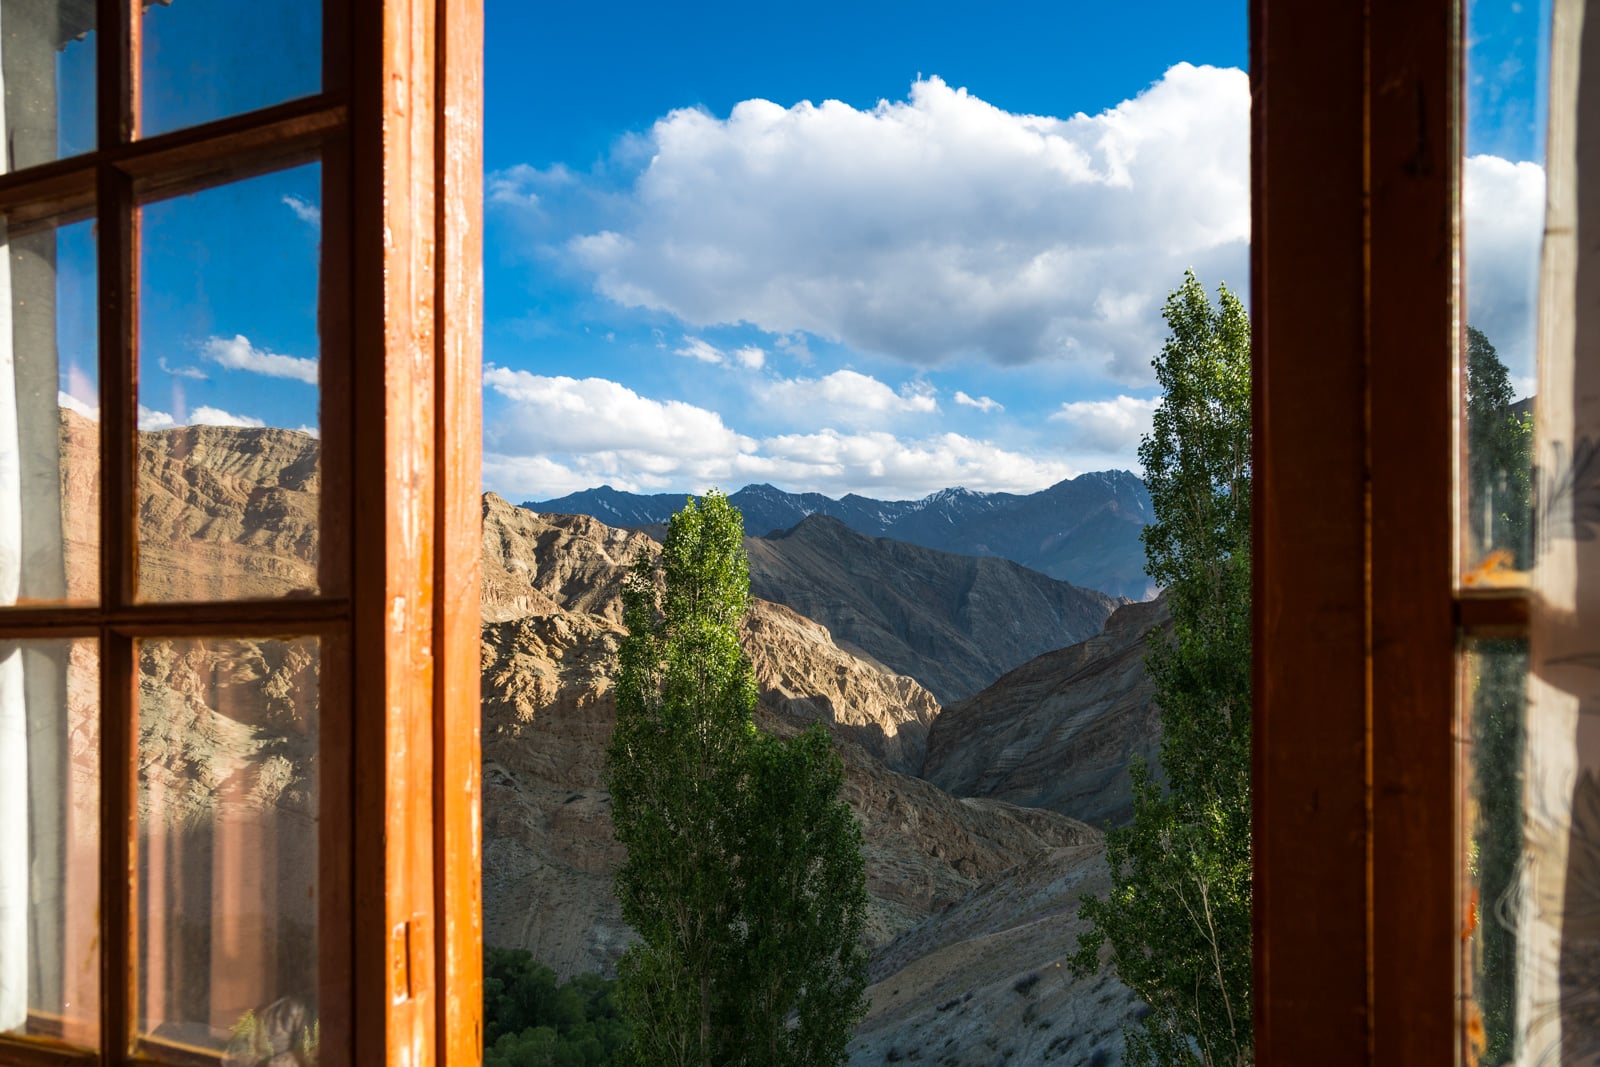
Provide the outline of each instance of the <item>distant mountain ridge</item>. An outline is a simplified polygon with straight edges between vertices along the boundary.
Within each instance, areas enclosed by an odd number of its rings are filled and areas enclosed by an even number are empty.
[[[745,486],[728,498],[744,514],[746,533],[758,536],[789,530],[814,513],[829,516],[870,537],[886,537],[955,554],[1004,558],[1070,583],[1114,595],[1144,600],[1156,591],[1144,572],[1144,555],[1138,532],[1154,517],[1149,495],[1141,479],[1126,470],[1088,473],[1032,494],[994,493],[955,488],[943,489],[918,500],[883,501],[851,493],[837,500],[818,493],[790,493],[764,483]],[[542,513],[585,514],[613,526],[647,526],[663,522],[683,505],[684,494],[634,494],[603,486],[554,499],[526,502],[521,506]]]

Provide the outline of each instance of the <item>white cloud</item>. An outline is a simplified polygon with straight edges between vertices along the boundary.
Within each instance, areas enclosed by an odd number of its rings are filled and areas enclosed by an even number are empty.
[[[190,413],[189,425],[205,425],[225,427],[236,427],[259,428],[265,425],[264,421],[254,417],[238,415],[210,406],[200,406]]]
[[[139,430],[153,431],[170,429],[179,425],[170,414],[152,409],[142,405],[138,405],[138,426]]]
[[[1491,155],[1468,157],[1462,176],[1463,243],[1467,285],[1466,320],[1485,334],[1514,375],[1525,377],[1532,375],[1536,335],[1537,285],[1544,218],[1545,178],[1543,168],[1532,162],[1511,162]]]
[[[169,375],[197,380],[206,380],[210,377],[200,367],[188,366],[171,366],[163,356],[157,361],[161,370]]]
[[[321,220],[321,210],[319,206],[310,203],[301,198],[290,195],[286,195],[281,198],[283,203],[303,222],[313,226],[320,226]]]
[[[561,164],[543,170],[526,164],[520,164],[488,174],[485,181],[485,199],[490,203],[537,210],[544,199],[541,194],[552,189],[574,184],[576,179],[570,170]]]
[[[1100,453],[1132,453],[1137,449],[1141,436],[1150,431],[1153,413],[1159,403],[1158,399],[1143,399],[1120,394],[1114,399],[1064,403],[1048,418],[1068,424],[1066,445],[1071,448]]]
[[[81,400],[64,391],[58,391],[58,407],[72,411],[77,414],[93,421],[99,421],[99,408],[97,404],[91,404]]]
[[[820,378],[781,379],[763,386],[761,396],[769,414],[785,421],[801,420],[814,425],[820,421],[830,421],[851,425],[881,424],[886,418],[899,415],[936,413],[940,410],[933,391],[925,382],[907,383],[898,391],[876,378],[849,369],[840,369]]]
[[[888,498],[915,498],[945,487],[964,486],[973,490],[1032,492],[1082,472],[1061,459],[1036,457],[1004,449],[990,442],[950,433],[910,440],[882,431],[849,434],[829,429],[817,433],[773,436],[763,440],[758,454],[739,457],[734,466],[739,480],[771,480],[837,495],[853,491]]]
[[[682,346],[674,350],[675,354],[713,364],[721,364],[725,362],[726,356],[722,350],[698,337],[684,336]]]
[[[758,346],[746,345],[730,352],[716,346],[699,337],[684,335],[681,346],[674,350],[675,354],[710,364],[725,366],[736,365],[748,369],[760,369],[765,363],[765,351]]]
[[[719,486],[731,490],[758,480],[835,494],[861,492],[879,496],[916,497],[954,484],[976,489],[1033,491],[1079,473],[1082,468],[1059,458],[1030,455],[954,433],[905,438],[882,430],[853,432],[835,429],[754,438],[727,427],[717,413],[684,402],[652,400],[610,380],[543,376],[492,366],[485,369],[485,386],[511,404],[503,416],[492,420],[484,458],[485,484],[515,500],[542,498],[606,484],[633,491],[651,492]],[[854,375],[878,388],[865,390],[883,403],[922,404],[922,385],[898,393],[864,375]],[[786,384],[801,388],[820,388],[820,380]]]
[[[314,385],[318,382],[318,365],[316,359],[287,356],[256,348],[244,335],[236,335],[231,339],[215,336],[208,338],[201,347],[204,357],[226,368],[246,371],[271,377],[291,379]]]
[[[1193,265],[1205,281],[1244,285],[1249,231],[1248,82],[1244,72],[1179,64],[1138,97],[1104,113],[1063,119],[1008,113],[935,78],[915,82],[908,100],[861,111],[835,100],[786,108],[761,100],[743,101],[724,120],[696,110],[676,110],[657,122],[648,136],[653,154],[629,193],[628,211],[613,228],[574,238],[569,249],[594,274],[600,291],[621,303],[671,312],[693,326],[744,321],[780,335],[806,333],[924,365],[973,354],[1006,364],[1056,358],[1143,382],[1162,334],[1158,311],[1166,292]]]
[[[538,375],[494,366],[485,369],[484,384],[514,404],[513,411],[491,429],[491,450],[501,453],[578,452],[627,452],[645,468],[667,461],[734,454],[754,448],[754,441],[726,427],[717,413],[680,401],[659,401],[643,397],[627,387],[604,379]]]
[[[975,398],[963,391],[957,390],[953,398],[957,404],[973,407],[985,413],[998,412],[1003,412],[1005,407],[991,397],[985,396]]]

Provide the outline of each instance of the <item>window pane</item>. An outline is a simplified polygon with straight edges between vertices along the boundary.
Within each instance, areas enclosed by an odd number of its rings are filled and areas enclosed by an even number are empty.
[[[92,639],[44,641],[0,641],[0,969],[0,1032],[51,1038],[90,1047],[99,1043],[99,785],[98,646]]]
[[[139,985],[135,1024],[144,1051],[161,1058],[163,1045],[233,1051],[241,1064],[268,1060],[271,1053],[311,1051],[317,1039],[318,782],[317,755],[319,644],[314,638],[288,639],[180,639],[143,641],[138,647],[138,833]]]
[[[209,600],[303,595],[318,591],[318,504],[320,492],[318,295],[320,227],[320,166],[313,164],[142,206],[139,293],[138,596],[144,601]]]
[[[1478,1062],[1487,1067],[1510,1063],[1516,1051],[1517,890],[1523,841],[1523,759],[1528,660],[1527,645],[1524,641],[1482,640],[1470,643],[1464,657],[1465,694],[1470,717],[1470,789],[1468,805],[1470,900],[1468,963],[1470,991],[1481,1027],[1483,1049]]]
[[[148,0],[142,5],[139,131],[146,137],[288,101],[321,91],[322,5],[318,0],[299,0],[287,3],[246,3],[239,0]]]
[[[1505,4],[1473,0],[1468,11],[1466,158],[1463,171],[1462,238],[1466,286],[1466,332],[1463,345],[1467,397],[1462,425],[1466,455],[1461,556],[1466,586],[1524,585],[1530,564],[1532,438],[1539,254],[1544,225],[1544,169],[1549,3]]]
[[[5,171],[15,170],[92,150],[95,146],[95,45],[93,0],[0,0],[0,76],[4,82],[6,148]]]
[[[0,241],[8,252],[0,263],[0,302],[9,310],[10,331],[0,328],[0,605],[95,601],[98,595],[98,479],[99,469],[95,242],[91,222],[37,222],[9,230],[0,219]]]

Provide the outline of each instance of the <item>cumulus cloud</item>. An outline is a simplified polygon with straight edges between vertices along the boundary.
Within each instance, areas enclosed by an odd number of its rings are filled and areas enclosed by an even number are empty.
[[[227,427],[247,427],[256,428],[265,426],[264,421],[258,418],[234,414],[218,408],[206,405],[197,408],[189,415],[189,423],[193,425],[205,425]]]
[[[1484,332],[1513,373],[1525,377],[1532,374],[1536,334],[1537,284],[1544,218],[1545,176],[1542,166],[1529,162],[1513,162],[1493,156],[1481,155],[1467,158],[1464,169],[1462,195],[1464,255],[1467,285],[1467,322]]]
[[[178,424],[171,414],[146,407],[141,404],[138,408],[138,429],[150,431],[172,429]]]
[[[954,394],[953,399],[957,404],[975,408],[985,413],[998,412],[1003,412],[1005,407],[991,397],[985,396],[975,398],[963,391],[958,390]]]
[[[765,363],[766,353],[762,348],[752,345],[747,345],[735,350],[732,354],[733,359],[740,365],[748,369],[760,369]]]
[[[1071,448],[1100,453],[1131,453],[1137,449],[1141,436],[1150,431],[1153,413],[1160,401],[1156,399],[1143,399],[1120,394],[1113,399],[1064,403],[1049,417],[1051,421],[1062,422],[1068,426],[1066,445]]]
[[[659,401],[644,397],[617,382],[596,378],[578,379],[562,376],[546,376],[494,366],[485,369],[484,384],[515,405],[514,416],[492,427],[490,445],[496,452],[611,452],[631,454],[642,467],[660,464],[650,457],[699,458],[740,453],[754,448],[754,441],[727,428],[718,413],[680,401]]]
[[[1079,467],[1058,457],[1039,457],[952,432],[911,438],[880,430],[826,430],[752,437],[728,428],[717,413],[684,402],[654,400],[609,380],[542,376],[491,366],[485,370],[485,385],[510,404],[503,418],[492,421],[484,461],[486,485],[518,500],[558,495],[606,483],[622,489],[649,492],[717,486],[733,489],[754,481],[767,481],[840,495],[851,491],[896,497],[917,497],[952,484],[987,490],[1033,491],[1081,472]],[[917,390],[899,393],[876,381],[882,403],[919,404]]]
[[[1244,72],[1179,64],[1143,93],[1106,112],[1062,118],[1009,113],[934,77],[914,83],[909,99],[860,110],[835,100],[786,108],[763,100],[744,100],[724,120],[696,110],[674,110],[649,133],[651,156],[629,192],[625,222],[573,239],[568,249],[594,275],[600,292],[624,304],[668,311],[694,326],[743,321],[784,336],[806,333],[923,365],[972,354],[1008,364],[1053,358],[1143,381],[1160,338],[1158,310],[1167,290],[1192,265],[1205,279],[1244,284],[1249,230],[1248,83]]]
[[[849,425],[870,425],[898,415],[936,413],[940,410],[933,389],[923,382],[907,383],[897,391],[878,379],[852,370],[842,369],[819,378],[780,379],[763,386],[761,396],[770,413],[785,421],[798,417],[813,424],[820,418]]]
[[[297,196],[286,195],[281,198],[283,203],[303,222],[314,227],[321,225],[321,208]]]
[[[291,379],[314,385],[318,382],[318,365],[316,359],[287,356],[256,348],[244,335],[236,335],[231,339],[215,336],[208,338],[200,348],[204,357],[226,368],[245,371],[271,377]]]
[[[200,406],[190,413],[186,420],[177,418],[169,413],[138,405],[138,426],[140,430],[152,431],[172,429],[184,425],[205,425],[225,427],[259,428],[266,424],[261,419],[232,413],[209,405]]]
[[[77,414],[94,421],[99,421],[99,405],[86,402],[64,391],[58,391],[58,407],[75,412]]]

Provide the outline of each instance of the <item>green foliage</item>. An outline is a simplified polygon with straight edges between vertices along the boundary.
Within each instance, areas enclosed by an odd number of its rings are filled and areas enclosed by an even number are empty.
[[[1191,271],[1163,308],[1170,336],[1153,365],[1165,395],[1139,451],[1154,508],[1154,521],[1143,531],[1148,573],[1166,589],[1173,618],[1173,635],[1152,634],[1147,665],[1155,685],[1163,732],[1161,759],[1166,789],[1141,764],[1133,767],[1135,814],[1131,826],[1108,833],[1107,852],[1113,887],[1106,898],[1084,898],[1080,913],[1090,924],[1071,963],[1079,975],[1096,970],[1104,949],[1116,974],[1152,1008],[1140,1030],[1127,1032],[1130,1065],[1237,1065],[1253,1063],[1251,1019],[1250,662],[1250,333],[1247,315],[1237,297],[1221,286],[1215,307]]]
[[[1523,765],[1526,648],[1516,641],[1477,642],[1472,664],[1474,798],[1478,809],[1474,834],[1480,917],[1476,938],[1481,970],[1473,990],[1483,1016],[1486,1046],[1481,1062],[1492,1065],[1510,1062],[1514,1054],[1516,939],[1513,924],[1504,912],[1505,902],[1514,895],[1522,843],[1522,782],[1517,770]],[[1532,500],[1532,418],[1516,411],[1508,372],[1486,335],[1468,326],[1467,379],[1468,510],[1476,557],[1498,547],[1510,551],[1516,568],[1525,569],[1531,564]]]
[[[617,1058],[631,1034],[613,998],[616,983],[592,974],[581,975],[562,985],[552,970],[535,962],[527,951],[486,948],[484,986],[485,1034],[484,1067],[604,1067],[621,1061]]]
[[[1510,551],[1515,568],[1527,569],[1531,562],[1531,525],[1532,415],[1514,410],[1515,397],[1506,367],[1499,359],[1495,347],[1481,331],[1467,327],[1467,382],[1468,528],[1473,539],[1472,554],[1479,557],[1494,549]]]
[[[616,833],[628,854],[615,882],[624,917],[641,937],[619,963],[621,1004],[634,1029],[633,1062],[652,1065],[830,1065],[842,1062],[846,1045],[865,1009],[866,957],[862,945],[866,898],[860,830],[840,795],[844,770],[820,726],[787,741],[759,733],[751,720],[757,694],[751,667],[738,642],[738,626],[748,602],[748,572],[739,513],[717,492],[672,516],[661,554],[659,587],[655,560],[639,558],[624,585],[624,620],[629,632],[619,652],[616,688],[618,719],[606,762]]]

